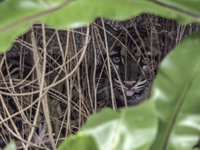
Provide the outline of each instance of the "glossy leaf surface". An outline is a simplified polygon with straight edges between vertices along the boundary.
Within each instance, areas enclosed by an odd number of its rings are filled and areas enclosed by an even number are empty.
[[[51,1],[35,0],[7,0],[0,3],[0,46],[0,52],[4,52],[8,49],[15,38],[26,31],[32,23],[41,22],[47,25],[59,28],[75,27],[79,27],[87,24],[93,21],[95,18],[100,16],[105,18],[121,20],[136,16],[142,13],[147,12],[164,16],[170,18],[174,18],[185,23],[199,21],[199,16],[198,6],[200,6],[200,2],[196,1],[192,4],[188,5],[185,0],[180,1],[176,3],[172,3],[172,0],[166,0],[162,2],[165,3],[171,2],[170,4],[173,6],[187,7],[189,12],[194,9],[198,17],[193,17],[187,13],[181,12],[171,8],[164,5],[161,5],[157,2],[153,0],[100,0],[67,0],[69,1],[61,0],[56,1],[50,0]],[[10,32],[12,29],[12,33]]]
[[[68,137],[68,139],[63,142],[62,143],[59,147],[58,150],[98,150],[96,146],[96,144],[92,136],[86,135],[84,135],[80,133],[77,135],[76,135]]]
[[[200,14],[200,8],[199,1],[197,0],[189,0],[191,1],[185,0],[178,1],[170,0],[151,0],[154,2],[165,7],[173,9],[177,11],[177,12],[181,12],[186,14],[187,15],[195,18],[199,20]]]
[[[114,111],[110,109],[105,109],[101,112],[94,116],[90,116],[83,128],[79,131],[78,135],[86,135],[90,136],[95,140],[96,146],[98,150],[148,150],[155,137],[157,125],[156,126],[157,121],[155,115],[153,104],[152,102],[147,102],[139,107],[135,107],[123,109],[117,110],[119,111]],[[82,150],[81,147],[77,147],[77,148],[72,150]],[[84,143],[86,145],[93,143],[89,141]],[[79,141],[79,137],[77,135],[76,140]],[[70,147],[70,144],[67,144],[66,147]],[[69,137],[65,142],[71,139]]]
[[[184,41],[178,46],[165,58],[160,67],[160,69],[156,79],[154,83],[152,96],[151,99],[156,102],[157,115],[159,118],[159,129],[157,137],[152,148],[150,149],[155,150],[155,149],[164,150],[187,150],[191,149],[197,143],[200,132],[200,53],[199,49],[200,45],[200,35],[198,34],[191,37]]]
[[[12,140],[3,150],[16,150],[17,149],[15,144]]]

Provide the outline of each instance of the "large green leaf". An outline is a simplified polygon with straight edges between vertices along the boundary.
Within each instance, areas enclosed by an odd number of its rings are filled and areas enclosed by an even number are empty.
[[[168,18],[175,19],[181,23],[187,23],[196,22],[200,22],[200,1],[198,0],[178,0],[180,1],[174,0],[149,0],[159,5],[160,6],[164,7],[166,9],[168,8],[169,11],[167,13],[164,11],[159,11],[161,12],[155,11],[157,12],[153,11],[152,13],[155,13],[164,17]],[[171,9],[171,13],[170,11]]]
[[[149,101],[139,107],[135,107],[123,109],[117,110],[119,111],[114,111],[110,109],[105,109],[97,115],[89,117],[86,123],[83,127],[75,137],[76,138],[75,142],[80,140],[78,135],[85,135],[92,137],[92,141],[85,141],[85,146],[90,145],[88,144],[94,143],[93,140],[94,139],[98,150],[148,150],[154,139],[156,132],[157,125],[157,121],[155,115],[153,103]],[[69,138],[63,143],[70,143],[62,147],[71,147],[70,142],[66,142],[71,140],[73,136]],[[81,146],[77,146],[74,150],[82,150]],[[78,145],[78,143],[72,143],[75,145]]]
[[[14,141],[12,141],[2,150],[16,150],[17,149]]]
[[[68,139],[63,142],[62,143],[59,147],[58,150],[98,150],[96,145],[95,141],[92,136],[88,135],[86,135],[79,133],[80,134],[68,137]]]
[[[153,89],[151,100],[154,100],[156,104],[157,114],[159,118],[159,128],[157,136],[154,144],[151,149],[166,150],[164,149],[173,150],[188,150],[192,148],[198,140],[198,136],[200,135],[200,49],[200,33],[191,37],[184,41],[178,46],[165,58],[160,67],[160,70],[154,84]]]
[[[129,18],[140,14],[146,12],[157,14],[170,18],[174,18],[182,21],[186,23],[192,22],[196,20],[199,21],[199,17],[194,17],[188,14],[181,11],[176,10],[171,7],[167,7],[159,4],[153,0],[66,0],[59,0],[55,1],[51,0],[50,1],[36,0],[7,0],[0,3],[0,52],[7,50],[11,45],[12,41],[18,36],[23,33],[24,33],[31,23],[42,22],[48,25],[55,27],[63,28],[70,27],[77,27],[88,24],[96,18],[100,16],[105,17],[111,19],[115,19],[120,20]],[[189,5],[187,5],[186,0],[182,0],[182,1],[178,3],[181,7],[185,7],[190,8],[189,11],[194,9],[196,14],[200,14],[197,6],[200,6],[200,2],[196,1]],[[177,5],[177,3],[173,3],[170,5]],[[9,31],[12,30],[12,33]]]
[[[200,9],[199,0],[189,0],[191,1],[185,0],[178,1],[170,0],[151,0],[154,2],[164,7],[165,7],[178,11],[176,12],[181,12],[186,14],[187,15],[197,19],[198,20],[200,20]]]

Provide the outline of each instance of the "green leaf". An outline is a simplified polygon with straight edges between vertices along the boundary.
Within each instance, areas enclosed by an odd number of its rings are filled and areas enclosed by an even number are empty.
[[[0,33],[0,53],[5,52],[8,48],[10,46],[15,42],[13,41],[16,37],[20,36],[21,32],[25,32],[28,31],[31,26],[31,24],[23,24],[25,25],[21,25],[19,29],[19,27],[15,27],[11,29],[6,31],[7,32]],[[16,32],[17,31],[19,32]]]
[[[94,140],[91,136],[82,134],[78,134],[78,135],[71,136],[67,138],[68,139],[63,142],[62,143],[59,147],[58,150],[98,150],[96,146],[96,144]]]
[[[174,10],[175,8],[177,12],[181,12],[181,11],[187,15],[188,15],[195,18],[199,20],[200,14],[200,7],[199,2],[200,4],[199,0],[189,0],[191,1],[185,0],[178,1],[170,0],[151,0],[164,7],[166,7]]]
[[[22,0],[17,0],[13,1],[11,0],[7,0],[1,3],[0,4],[0,12],[1,10],[0,17],[1,22],[0,25],[2,27],[11,24],[15,21],[16,21],[22,18],[29,17],[31,15],[40,11],[48,8],[44,1],[38,0],[32,0],[28,1]]]
[[[64,28],[79,27],[90,23],[97,17],[101,16],[106,18],[118,20],[127,19],[138,15],[145,12],[161,15],[165,17],[176,19],[185,23],[190,23],[195,21],[199,21],[199,11],[200,1],[191,2],[190,6],[186,0],[182,0],[181,2],[174,2],[171,0],[166,0],[163,2],[165,5],[160,5],[157,1],[153,0],[93,0],[59,0],[55,1],[51,0],[50,1],[38,0],[7,0],[0,3],[0,46],[0,52],[3,52],[9,48],[16,37],[25,32],[32,23],[41,22],[47,25],[54,27]],[[189,12],[197,14],[196,18],[181,11],[174,9],[178,4],[178,8],[187,7]],[[165,6],[168,1],[174,7],[169,7]]]
[[[167,18],[173,18],[180,22],[181,23],[187,23],[196,22],[200,22],[200,1],[198,0],[189,0],[191,1],[185,0],[181,0],[177,1],[173,0],[149,0],[163,7],[172,11],[171,13],[169,12],[166,14],[162,12],[164,11],[158,12],[158,14],[163,16]]]
[[[30,1],[24,0],[17,0],[13,1],[11,0],[7,0],[0,3],[0,46],[0,52],[4,52],[10,47],[13,42],[14,39],[22,34],[27,31],[31,27],[32,23],[41,22],[43,18],[41,17],[47,16],[54,11],[55,11],[61,6],[62,6],[64,0],[50,1],[49,0],[47,4],[47,1],[39,0],[28,0]],[[59,18],[62,19],[64,18]]]
[[[7,0],[0,3],[0,48],[0,52],[5,52],[11,45],[16,37],[20,35],[29,29],[32,22],[33,22],[30,17],[31,15],[47,8],[43,2],[44,1],[38,0],[32,0],[28,1],[22,0],[17,0],[13,1],[11,0]],[[26,21],[28,17],[30,21]]]
[[[98,150],[148,150],[154,139],[156,133],[157,121],[155,115],[153,103],[149,101],[149,102],[145,103],[139,107],[135,107],[123,109],[117,110],[119,111],[114,111],[110,109],[105,109],[101,112],[93,116],[89,117],[86,123],[81,129],[74,139],[73,145],[78,145],[79,140],[79,135],[88,135],[94,139]],[[64,148],[71,147],[70,138],[65,141],[65,146],[61,146]],[[92,144],[89,139],[87,143],[85,140],[85,146]],[[76,149],[72,150],[82,150],[81,146]]]
[[[17,149],[15,143],[13,141],[9,143],[3,150],[16,150]]]
[[[154,100],[156,104],[157,114],[159,118],[159,128],[157,136],[155,141],[151,149],[153,150],[157,149],[162,150],[166,149],[171,150],[188,150],[192,148],[198,140],[198,136],[200,135],[200,91],[199,93],[200,85],[200,53],[199,49],[200,45],[200,34],[192,36],[185,40],[178,46],[165,58],[160,67],[160,70],[158,74],[153,87],[153,91],[152,95],[151,100]]]

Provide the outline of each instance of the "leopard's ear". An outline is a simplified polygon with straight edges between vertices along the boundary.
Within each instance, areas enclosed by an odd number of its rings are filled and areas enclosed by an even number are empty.
[[[97,18],[94,25],[98,28],[100,36],[101,36],[102,40],[106,41],[105,40],[105,35],[104,35],[106,32],[107,40],[107,41],[114,40],[119,34],[120,33],[116,30],[115,29],[113,25],[113,23],[114,21],[107,20],[98,18],[98,20]]]
[[[112,36],[116,36],[120,33],[118,31],[113,28],[110,24],[104,23],[105,29],[108,35]]]

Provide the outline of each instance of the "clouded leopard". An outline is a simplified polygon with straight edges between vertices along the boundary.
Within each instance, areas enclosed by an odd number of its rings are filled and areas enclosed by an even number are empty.
[[[97,97],[99,99],[108,99],[110,102],[112,97],[111,93],[113,90],[114,99],[118,107],[129,105],[136,105],[148,98],[150,93],[151,83],[154,77],[156,62],[159,58],[158,57],[158,51],[154,48],[154,46],[150,41],[146,30],[137,29],[133,28],[123,30],[116,32],[111,26],[106,26],[106,35],[102,38],[104,41],[107,37],[107,45],[104,45],[104,49],[108,48],[102,52],[101,63],[98,68],[99,72],[97,74],[97,78],[99,82]],[[109,80],[109,65],[111,72],[111,77],[112,81]],[[106,54],[106,50],[107,51],[109,55]]]

